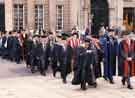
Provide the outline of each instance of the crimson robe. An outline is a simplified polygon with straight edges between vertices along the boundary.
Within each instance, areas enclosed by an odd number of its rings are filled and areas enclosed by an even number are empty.
[[[135,76],[135,41],[131,40],[130,45],[129,47],[129,42],[128,44],[126,40],[123,40],[120,44],[120,48],[119,46],[120,50],[120,59],[118,59],[122,61],[120,65],[119,63],[119,70],[120,72],[118,73],[122,73],[120,75],[127,77],[130,72],[130,76]],[[132,58],[132,60],[130,63],[127,59],[127,57],[130,57]],[[129,67],[127,66],[131,66],[129,71],[128,67],[129,69]],[[131,53],[129,53],[130,51]],[[128,55],[130,54],[130,56]]]

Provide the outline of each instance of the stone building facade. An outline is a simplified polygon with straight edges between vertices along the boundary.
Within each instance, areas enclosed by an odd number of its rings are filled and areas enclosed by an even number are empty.
[[[15,29],[17,30],[22,29],[32,30],[37,29],[44,29],[48,31],[57,31],[61,30],[66,32],[71,31],[71,30],[75,25],[78,29],[82,30],[86,28],[86,27],[99,26],[96,24],[104,24],[104,25],[112,28],[113,27],[123,27],[123,25],[127,28],[134,28],[135,19],[135,0],[4,0],[5,10],[5,28],[7,31]]]

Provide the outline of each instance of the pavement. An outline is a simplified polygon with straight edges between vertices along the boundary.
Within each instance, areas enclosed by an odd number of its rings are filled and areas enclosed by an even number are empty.
[[[60,74],[58,73],[56,78],[53,77],[51,72],[48,72],[46,77],[40,75],[38,72],[34,74],[31,73],[29,69],[27,69],[24,63],[18,65],[15,63],[0,59],[0,98],[135,98],[135,89],[131,90],[129,90],[125,87],[127,86],[122,86],[120,77],[114,77],[115,83],[114,85],[109,84],[109,83],[102,78],[98,79],[97,81],[98,85],[97,88],[92,88],[90,87],[85,91],[80,90],[80,86],[75,86],[71,85],[72,75],[72,74],[68,76],[68,82],[67,84],[63,84],[61,79],[60,78]],[[135,78],[133,78],[131,79],[133,87],[135,88]]]

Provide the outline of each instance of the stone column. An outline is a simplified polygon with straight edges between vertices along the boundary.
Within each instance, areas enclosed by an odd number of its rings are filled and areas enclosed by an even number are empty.
[[[71,12],[71,19],[70,17],[71,21],[71,27],[75,26],[79,26],[79,13],[80,9],[79,11],[80,7],[79,9],[80,5],[80,0],[72,0],[71,3],[71,9],[70,14]]]
[[[109,25],[111,28],[114,27],[122,27],[123,23],[123,0],[113,0],[115,1],[108,0],[109,6]]]
[[[55,32],[56,26],[56,0],[49,0],[49,14],[50,26],[50,30],[53,32]]]
[[[71,2],[70,4],[71,0],[64,0],[64,31],[67,32],[71,31],[71,27],[72,28],[70,24],[71,20],[70,19],[71,14],[70,16],[71,6],[70,8],[71,4]]]
[[[122,0],[117,0],[117,9],[118,7],[117,12],[117,18],[116,22],[117,20],[117,25],[120,27],[124,26],[123,25],[123,15],[124,11],[123,13],[124,7],[124,1]]]
[[[84,28],[86,28],[88,26],[89,20],[88,21],[89,17],[89,4],[88,6],[89,2],[88,0],[84,0],[83,13],[84,11]]]
[[[13,30],[13,0],[4,0],[5,2],[4,1],[5,5],[5,29],[8,31]]]
[[[52,0],[44,0],[45,4],[45,8],[44,6],[45,11],[43,12],[45,12],[44,15],[44,24],[45,22],[44,27],[46,31],[50,31],[50,14],[49,16],[50,10],[49,11],[50,7],[50,1]],[[52,2],[51,4],[53,4]],[[55,0],[53,0],[53,1],[54,1]],[[54,10],[54,9],[53,8],[53,10]]]
[[[34,30],[35,26],[35,13],[34,15],[35,11],[35,0],[27,0],[27,22],[28,20],[27,25],[27,29],[32,30]]]

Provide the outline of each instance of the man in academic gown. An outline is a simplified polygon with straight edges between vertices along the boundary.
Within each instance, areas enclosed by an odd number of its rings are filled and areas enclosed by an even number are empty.
[[[94,49],[92,44],[90,43],[90,39],[85,39],[85,42],[78,47],[77,50],[77,62],[75,68],[74,77],[72,81],[72,84],[75,85],[81,85],[81,89],[84,90],[86,90],[86,83],[87,83],[92,86],[96,87],[97,86],[96,79],[95,68],[96,70],[96,60],[95,49]]]
[[[67,41],[63,40],[63,37],[60,33],[58,36],[57,34],[57,38],[56,41],[58,42],[54,43],[54,44],[52,52],[53,56],[52,57],[52,62],[53,76],[55,77],[56,76],[56,72],[58,72],[58,70],[61,74],[61,78],[63,79],[63,83],[65,83],[66,82],[64,78],[64,73],[62,72],[64,72],[63,68],[64,68],[65,52],[66,52],[65,49],[65,42]]]
[[[7,40],[8,38],[6,30],[2,35],[2,57],[5,58],[6,58],[7,52]]]
[[[42,63],[43,59],[43,46],[40,40],[40,35],[35,35],[34,40],[33,38],[34,42],[33,40],[32,53],[32,61],[31,72],[34,73],[35,73],[35,66],[37,66],[37,67],[41,74],[42,74],[42,67],[43,61]]]
[[[113,84],[114,83],[113,78],[114,75],[116,75],[116,63],[117,49],[117,41],[114,37],[113,35],[114,31],[110,29],[109,32],[105,45],[105,46],[104,50],[105,48],[104,53],[104,75],[105,79],[109,79],[110,83]]]
[[[24,51],[25,49],[24,53],[25,51],[26,61],[26,65],[27,67],[31,66],[31,61],[32,51],[32,47],[33,43],[32,36],[31,35],[27,35],[26,39],[24,41]]]
[[[135,74],[135,41],[126,35],[130,34],[127,32],[126,31],[124,35],[123,33],[123,37],[124,39],[125,40],[121,41],[120,46],[121,47],[119,47],[121,51],[120,50],[120,54],[121,58],[120,58],[122,62],[120,66],[119,64],[119,73],[120,73],[122,74],[118,74],[122,76],[122,83],[124,86],[126,81],[127,83],[127,88],[129,89],[133,89],[132,85],[131,84],[130,77],[134,76]]]
[[[8,55],[8,59],[12,61],[13,61],[12,51],[11,51],[13,47],[13,39],[12,32],[9,32],[9,36],[7,40],[7,45]]]
[[[12,50],[11,48],[12,54],[10,55],[12,55],[16,63],[19,64],[21,59],[21,47],[20,43],[18,39],[18,35],[17,32],[13,32],[13,37],[12,41],[13,45],[12,43]]]
[[[44,75],[48,69],[49,66],[51,61],[51,57],[53,56],[52,53],[53,46],[56,41],[56,40],[52,32],[50,32],[48,36],[47,35],[45,45],[44,58],[44,69],[43,67],[44,71]]]

